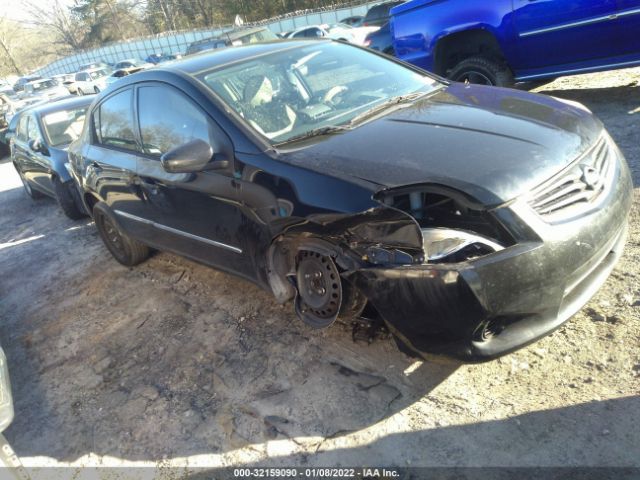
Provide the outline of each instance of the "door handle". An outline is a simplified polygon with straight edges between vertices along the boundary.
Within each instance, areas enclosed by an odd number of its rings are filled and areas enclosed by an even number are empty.
[[[153,180],[143,180],[142,178],[138,178],[136,183],[141,187],[153,195],[157,194],[159,190],[159,187],[157,183]]]

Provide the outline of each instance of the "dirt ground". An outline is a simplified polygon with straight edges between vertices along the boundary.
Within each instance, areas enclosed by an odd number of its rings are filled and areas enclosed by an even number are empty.
[[[464,365],[449,361],[417,362],[400,353],[391,341],[353,342],[350,326],[337,324],[324,331],[313,331],[296,319],[291,305],[280,306],[254,285],[170,254],[160,253],[136,268],[121,267],[106,251],[90,221],[68,221],[52,200],[28,200],[8,159],[0,163],[0,340],[8,357],[17,417],[5,434],[25,465],[184,465],[213,467],[221,465],[496,466],[640,466],[640,221],[637,189],[626,253],[604,287],[581,312],[554,334],[519,352],[482,365]],[[537,90],[543,93],[583,102],[601,118],[629,160],[636,187],[640,186],[640,68],[560,79]]]

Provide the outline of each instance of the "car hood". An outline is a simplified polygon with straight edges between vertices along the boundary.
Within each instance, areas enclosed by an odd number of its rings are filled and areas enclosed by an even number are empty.
[[[545,181],[574,160],[594,143],[602,132],[603,126],[586,108],[578,104],[516,90],[472,85],[452,84],[425,98],[344,133],[316,138],[315,143],[280,152],[283,161],[342,178],[349,177],[357,181],[369,183],[376,190],[416,184],[436,184],[449,186],[464,192],[486,205],[497,205],[519,196]]]

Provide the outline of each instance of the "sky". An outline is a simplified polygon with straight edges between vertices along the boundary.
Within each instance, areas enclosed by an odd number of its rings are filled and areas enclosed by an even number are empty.
[[[25,6],[26,2],[25,0],[0,0],[0,15],[13,20],[23,22],[28,22],[29,20],[28,8]],[[29,0],[29,2],[40,7],[45,8],[52,3],[52,0]],[[73,5],[73,0],[59,0],[62,5]]]

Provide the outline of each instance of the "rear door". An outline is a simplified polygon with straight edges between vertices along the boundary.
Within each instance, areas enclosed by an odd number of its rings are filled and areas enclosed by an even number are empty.
[[[630,60],[640,60],[640,0],[618,0],[618,16],[620,44],[620,50],[623,55],[631,55]]]
[[[20,172],[26,180],[32,180],[31,170],[33,169],[30,161],[28,141],[28,115],[24,113],[19,115],[18,121],[15,134],[12,138],[11,143],[12,157]]]
[[[76,88],[77,88],[79,92],[84,93],[83,92],[87,91],[86,81],[89,75],[84,72],[80,72],[76,74],[75,78]]]
[[[139,188],[135,181],[138,155],[141,149],[135,133],[133,94],[133,88],[126,88],[117,91],[102,100],[98,106],[91,111],[91,140],[89,148],[84,150],[85,180],[88,187],[96,192],[101,199],[105,201],[118,216],[118,219],[128,232],[135,236],[144,237],[153,233],[149,225],[136,219],[144,215],[144,209],[139,194]]]
[[[233,147],[230,139],[210,117],[182,91],[166,84],[149,82],[137,87],[137,108],[143,151],[138,164],[138,179],[145,218],[152,220],[157,231],[155,238],[160,248],[170,250],[206,263],[253,279],[255,275],[252,259],[242,251],[242,231],[238,199],[238,185],[233,176],[234,168]],[[160,161],[161,154],[195,139],[204,140],[212,146],[217,157],[229,160],[226,168],[186,174],[166,173]]]
[[[617,12],[617,0],[513,0],[514,10],[514,22],[518,39],[518,56],[510,62],[515,70],[560,67],[592,60],[603,60],[614,56],[619,52],[617,36],[617,25],[615,16]]]
[[[47,156],[42,153],[33,151],[29,145],[31,141],[38,141],[42,143],[43,139],[37,119],[33,114],[26,113],[20,116],[17,133],[14,139],[14,153],[17,164],[24,177],[37,187],[37,189],[51,194],[53,193],[50,164]]]
[[[46,146],[39,122],[36,115],[33,113],[28,116],[28,122],[27,126],[28,130],[27,153],[31,167],[31,176],[34,182],[43,190],[53,194],[54,190],[52,182],[52,172],[50,155]],[[44,147],[44,151],[33,151],[28,145],[32,142],[37,142]]]

